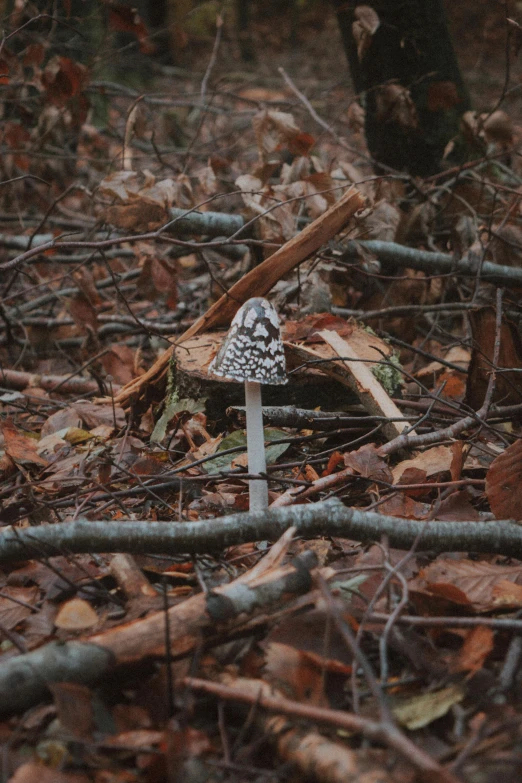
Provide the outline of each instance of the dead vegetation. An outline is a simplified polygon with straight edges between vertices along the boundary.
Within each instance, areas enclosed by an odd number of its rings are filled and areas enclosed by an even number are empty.
[[[103,78],[100,67],[46,48],[39,23],[31,29],[21,11],[0,53],[3,106],[0,206],[0,564],[0,701],[4,780],[19,783],[290,780],[349,781],[516,781],[520,776],[522,553],[522,357],[520,293],[522,286],[520,125],[503,109],[463,117],[463,132],[476,148],[469,162],[422,180],[397,172],[376,175],[364,143],[360,105],[340,74],[299,77],[282,55],[280,70],[235,71],[219,54],[234,47],[220,23],[199,70],[161,68],[146,89]],[[281,317],[289,384],[263,390],[269,505],[268,513],[248,513],[248,474],[242,386],[209,376],[208,368],[236,311],[252,296],[268,296]],[[146,48],[147,32],[141,21],[125,17],[126,30]],[[518,79],[519,60],[511,60],[512,79]]]

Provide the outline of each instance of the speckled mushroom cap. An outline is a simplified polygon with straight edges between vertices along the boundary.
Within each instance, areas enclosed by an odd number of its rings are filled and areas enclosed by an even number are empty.
[[[241,382],[247,381],[279,385],[287,383],[285,357],[280,334],[279,318],[272,304],[263,298],[250,298],[239,310],[232,321],[230,329],[218,353],[209,366],[208,374]]]

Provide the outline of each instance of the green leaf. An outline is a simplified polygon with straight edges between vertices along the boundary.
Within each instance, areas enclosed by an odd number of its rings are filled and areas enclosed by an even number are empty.
[[[333,581],[332,586],[346,594],[341,597],[344,599],[350,601],[353,593],[358,593],[360,586],[369,578],[369,574],[365,574],[361,573],[347,580],[341,581]]]
[[[166,434],[167,428],[171,420],[178,414],[184,412],[195,413],[204,411],[206,398],[195,400],[188,398],[178,399],[176,391],[172,395],[166,403],[163,413],[157,422],[151,435],[150,441],[157,443],[161,443]]]
[[[231,469],[232,463],[241,453],[245,453],[247,449],[246,430],[238,430],[225,437],[220,445],[215,458],[202,466],[208,473],[215,473]],[[266,445],[265,450],[267,465],[274,464],[277,460],[289,447],[289,443],[279,444]],[[276,440],[288,437],[288,433],[280,429],[274,428],[264,428],[264,437],[265,443]],[[241,447],[241,452],[219,456],[219,452]]]

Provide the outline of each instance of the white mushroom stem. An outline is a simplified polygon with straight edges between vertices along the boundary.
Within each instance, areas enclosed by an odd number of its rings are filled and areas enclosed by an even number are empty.
[[[246,428],[247,436],[248,470],[250,474],[266,474],[266,462],[262,413],[261,384],[257,382],[245,381]],[[250,512],[265,511],[268,507],[268,488],[266,480],[252,479],[249,483]]]

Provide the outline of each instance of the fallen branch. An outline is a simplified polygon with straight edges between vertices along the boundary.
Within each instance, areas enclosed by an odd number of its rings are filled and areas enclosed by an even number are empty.
[[[230,322],[241,305],[252,296],[263,296],[283,277],[336,235],[365,204],[365,198],[352,186],[343,197],[318,218],[293,237],[267,259],[245,275],[226,293],[177,340],[179,342],[216,327]],[[125,406],[149,384],[161,378],[167,369],[173,351],[173,347],[166,350],[145,374],[126,384],[116,398],[116,402]]]
[[[226,237],[234,235],[242,229],[246,222],[242,215],[216,212],[200,212],[192,210],[185,210],[173,207],[168,210],[172,222],[167,229],[168,233],[178,236],[190,234],[202,234],[212,237]]]
[[[282,697],[263,681],[246,678],[235,678],[225,674],[219,683],[191,677],[184,678],[180,683],[192,689],[213,694],[221,699],[237,701],[258,706],[266,710],[335,727],[346,732],[361,734],[369,740],[384,744],[393,749],[419,770],[437,775],[440,783],[457,783],[457,779],[447,771],[436,761],[404,735],[393,722],[375,721],[347,711],[330,709],[302,703]],[[267,733],[277,740],[278,750],[284,756],[299,764],[303,772],[312,773],[321,780],[338,781],[346,780],[349,766],[349,778],[357,779],[357,765],[354,770],[353,758],[345,755],[347,749],[322,738],[314,732],[305,734],[309,743],[315,748],[319,742],[322,747],[325,741],[333,755],[321,753],[315,759],[316,763],[324,754],[329,765],[328,776],[320,776],[313,766],[304,738],[300,738],[296,730],[278,716],[262,720]],[[337,771],[339,775],[334,772],[338,765],[342,766]]]
[[[351,425],[356,427],[365,425],[369,427],[376,421],[384,420],[389,421],[389,417],[385,417],[374,415],[353,415],[340,411],[331,412],[321,410],[303,409],[290,405],[288,406],[263,406],[262,410],[264,422],[275,427],[286,427],[296,429],[308,429],[320,431],[328,431]],[[230,406],[227,410],[227,416],[233,416],[244,426],[246,410],[244,406]],[[402,422],[405,417],[399,413],[398,417]]]
[[[292,530],[252,569],[228,585],[198,594],[170,608],[167,612],[156,612],[142,619],[126,623],[80,641],[50,643],[33,652],[3,661],[0,670],[0,711],[4,714],[29,707],[47,696],[47,685],[54,682],[93,683],[100,680],[114,666],[138,661],[148,657],[165,656],[165,629],[169,628],[169,638],[172,653],[179,657],[186,655],[199,646],[205,633],[222,638],[244,623],[245,617],[280,602],[284,597],[307,593],[311,586],[310,569],[316,565],[316,560],[310,551],[297,557],[293,563],[280,568],[280,561],[287,551],[292,535]]]
[[[58,388],[62,394],[68,393],[80,395],[87,394],[100,394],[100,389],[99,384],[95,381],[88,379],[75,377],[52,375],[41,375],[32,373],[0,368],[0,385],[10,389],[23,390],[32,387],[37,387],[45,390],[51,392]],[[119,386],[113,385],[113,391],[119,390]]]
[[[270,509],[266,512],[254,514],[247,512],[204,521],[184,523],[136,521],[103,522],[81,521],[22,529],[5,529],[0,539],[0,564],[41,556],[50,556],[62,553],[113,552],[164,554],[170,555],[218,552],[227,547],[260,540],[276,540],[291,526],[296,527],[296,534],[302,537],[333,536],[364,542],[378,540],[384,535],[388,535],[391,546],[408,550],[415,541],[419,550],[487,552],[522,558],[522,527],[507,520],[483,522],[469,521],[458,522],[409,520],[346,507],[337,499],[317,503]]]
[[[419,250],[395,243],[378,240],[363,240],[349,243],[342,249],[349,255],[357,256],[359,246],[372,253],[379,259],[387,262],[395,266],[401,266],[423,271],[430,275],[437,271],[450,274],[476,277],[479,270],[478,265],[466,256],[458,259],[449,254]],[[501,265],[486,261],[480,265],[480,276],[481,280],[502,285],[511,284],[522,285],[522,268]]]
[[[203,234],[210,237],[226,237],[234,235],[242,229],[246,222],[242,215],[216,212],[200,212],[193,210],[186,210],[173,207],[168,210],[171,222],[166,230],[170,234],[174,236],[195,235]],[[50,233],[27,236],[13,236],[6,234],[0,234],[0,245],[6,248],[23,251],[52,243],[55,239],[54,235]]]

